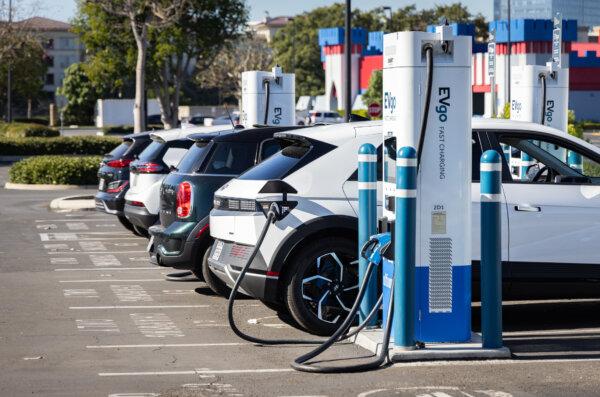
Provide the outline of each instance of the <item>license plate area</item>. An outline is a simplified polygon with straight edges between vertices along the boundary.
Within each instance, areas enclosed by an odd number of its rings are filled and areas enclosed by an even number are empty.
[[[211,257],[212,260],[218,261],[222,253],[224,245],[224,242],[222,241],[217,241],[215,247],[215,249]]]

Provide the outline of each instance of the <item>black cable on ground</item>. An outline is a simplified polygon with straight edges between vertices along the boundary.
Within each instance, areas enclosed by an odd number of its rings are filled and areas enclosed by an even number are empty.
[[[430,44],[424,46],[423,51],[424,49],[426,60],[427,75],[426,88],[426,94],[423,114],[421,122],[419,141],[417,149],[417,167],[420,167],[421,158],[423,150],[426,132],[430,105],[431,95],[433,80],[433,46]]]
[[[384,337],[382,343],[382,348],[375,360],[366,363],[344,366],[332,366],[320,367],[305,363],[318,356],[336,342],[336,334],[338,338],[348,328],[352,322],[347,320],[355,316],[364,295],[366,283],[363,283],[359,292],[359,299],[356,300],[350,314],[342,325],[335,334],[324,343],[312,351],[298,358],[290,365],[295,369],[302,372],[319,373],[343,373],[360,372],[380,368],[389,360],[389,343],[391,335],[391,327],[393,319],[393,292],[390,296],[390,303],[388,308],[387,319],[384,330]],[[364,278],[367,279],[373,264],[371,262]],[[392,279],[391,292],[394,287],[394,282]]]

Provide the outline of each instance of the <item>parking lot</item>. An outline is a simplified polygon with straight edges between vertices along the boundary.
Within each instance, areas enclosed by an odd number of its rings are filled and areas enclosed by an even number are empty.
[[[85,191],[53,192],[13,191],[2,189],[0,193],[0,295],[1,299],[0,366],[0,395],[111,396],[213,396],[316,396],[373,396],[394,395],[446,397],[453,396],[599,395],[600,389],[597,379],[600,368],[600,301],[507,302],[504,307],[505,341],[514,353],[512,359],[500,361],[427,362],[399,364],[375,372],[337,375],[314,375],[292,371],[288,363],[311,347],[307,346],[260,347],[241,341],[229,329],[226,319],[226,299],[213,296],[202,282],[170,282],[163,279],[169,270],[148,265],[145,239],[135,237],[110,216],[90,211],[56,213],[47,209],[52,198]],[[247,331],[273,338],[300,336],[299,332],[257,301],[247,299],[238,301],[237,315]],[[347,342],[336,348],[324,358],[354,357],[355,361],[369,356],[365,351]],[[478,327],[479,319],[476,307],[473,320],[474,328]],[[5,178],[7,167],[1,167],[1,179]]]

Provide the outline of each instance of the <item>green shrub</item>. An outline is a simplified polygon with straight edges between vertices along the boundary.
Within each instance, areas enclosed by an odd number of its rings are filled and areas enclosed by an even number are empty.
[[[582,123],[581,121],[582,128],[585,130],[589,130],[600,131],[600,122],[590,121],[583,121]]]
[[[48,126],[49,121],[48,120],[48,119],[37,117],[33,117],[35,118],[14,118],[13,120],[14,122],[25,123],[40,124],[38,125]]]
[[[0,155],[22,156],[41,155],[102,155],[109,152],[121,143],[121,139],[114,137],[88,136],[78,136],[76,137],[34,138],[16,138],[0,137]]]
[[[3,132],[6,137],[56,137],[60,135],[60,132],[56,129],[41,125],[32,123],[18,123],[17,122],[13,123],[5,124],[2,128]]]
[[[106,135],[119,135],[130,134],[134,132],[134,128],[133,126],[125,125],[121,125],[119,126],[115,126],[103,127],[103,133]]]
[[[101,158],[100,156],[80,157],[52,156],[37,156],[20,161],[14,164],[9,171],[9,175],[10,181],[14,183],[33,184],[63,184],[86,185],[96,184],[97,180],[97,172]]]

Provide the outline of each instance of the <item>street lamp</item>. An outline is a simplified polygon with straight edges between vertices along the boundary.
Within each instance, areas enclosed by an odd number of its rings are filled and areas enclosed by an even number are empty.
[[[352,38],[351,33],[352,26],[351,21],[352,14],[351,9],[351,0],[346,0],[345,5],[345,47],[346,45],[345,60],[346,83],[345,92],[345,117],[344,115],[345,122],[349,122],[350,118],[352,103],[352,95],[351,90],[352,86],[351,65]]]
[[[12,120],[12,70],[11,53],[8,57],[7,74],[7,108],[6,121],[10,123]],[[10,31],[12,24],[12,0],[9,0],[8,7],[8,25],[7,27]]]

